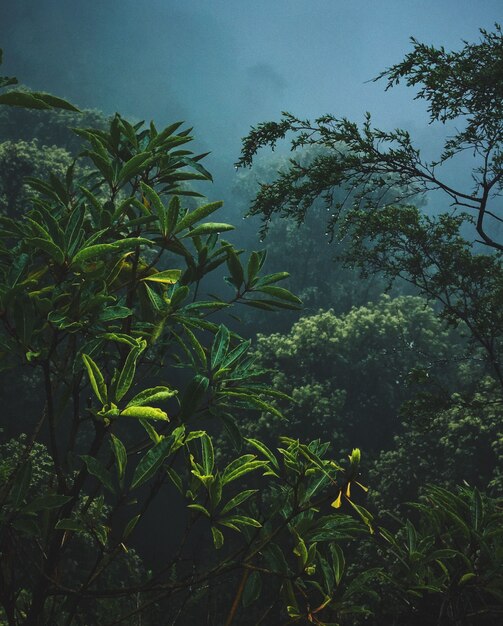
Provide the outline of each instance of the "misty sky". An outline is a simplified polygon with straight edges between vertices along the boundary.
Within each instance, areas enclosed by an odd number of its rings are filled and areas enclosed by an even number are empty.
[[[239,155],[240,139],[253,123],[276,118],[283,109],[304,117],[331,112],[361,121],[364,111],[372,111],[378,123],[388,128],[402,125],[428,137],[427,120],[422,103],[414,103],[408,89],[402,88],[385,93],[382,84],[366,82],[385,68],[401,59],[410,48],[409,37],[449,48],[460,48],[462,39],[476,41],[479,27],[490,28],[503,17],[503,0],[234,0],[0,0],[0,45],[4,50],[3,74],[18,76],[23,83],[64,96],[81,106],[99,108],[110,114],[117,111],[134,119],[155,119],[160,125],[183,118],[193,125],[201,147],[211,149],[216,157],[230,166]]]

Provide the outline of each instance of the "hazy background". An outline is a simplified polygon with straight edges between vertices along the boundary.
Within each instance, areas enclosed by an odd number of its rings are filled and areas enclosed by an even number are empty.
[[[361,120],[365,110],[373,111],[376,122],[385,126],[407,126],[427,144],[435,138],[429,131],[423,105],[413,102],[408,90],[400,88],[384,94],[383,84],[368,82],[383,69],[400,60],[410,48],[409,37],[449,48],[461,47],[461,39],[476,41],[479,27],[490,28],[503,17],[502,0],[256,0],[252,2],[236,0],[0,0],[0,45],[4,50],[3,74],[18,76],[24,84],[64,96],[83,107],[96,107],[108,113],[118,112],[135,119],[155,119],[160,125],[181,118],[193,125],[200,148],[214,151],[208,165],[215,171],[217,187],[238,157],[241,139],[252,124],[277,117],[283,109],[303,117],[331,112]]]

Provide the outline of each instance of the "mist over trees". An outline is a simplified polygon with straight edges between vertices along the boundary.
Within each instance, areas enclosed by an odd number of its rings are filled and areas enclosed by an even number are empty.
[[[378,75],[387,90],[401,82],[414,89],[434,125],[456,124],[436,158],[424,158],[409,131],[375,129],[369,114],[362,125],[328,113],[311,122],[285,112],[278,121],[259,123],[246,135],[229,195],[247,221],[215,201],[205,151],[196,150],[191,127],[175,120],[163,126],[77,108],[64,99],[17,85],[16,78],[0,77],[0,361],[3,385],[0,454],[0,625],[266,624],[479,626],[496,624],[503,616],[502,400],[503,280],[500,206],[503,189],[503,33],[497,24],[452,52],[412,39],[406,58]],[[284,90],[285,83],[272,67],[259,64],[247,72],[265,88]],[[462,187],[454,186],[445,164],[464,169]],[[289,139],[291,153],[262,154]],[[432,189],[448,198],[437,208]]]

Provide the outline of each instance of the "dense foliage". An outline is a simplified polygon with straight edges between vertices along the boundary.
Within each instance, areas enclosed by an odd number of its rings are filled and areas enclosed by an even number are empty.
[[[262,215],[271,234],[265,249],[248,253],[221,237],[234,226],[214,220],[223,203],[207,201],[196,185],[212,180],[201,156],[190,151],[191,133],[179,122],[163,128],[79,110],[59,98],[15,87],[15,78],[0,78],[0,137],[0,365],[3,371],[4,440],[0,445],[0,625],[97,624],[266,624],[478,626],[496,624],[503,615],[501,356],[502,267],[496,206],[502,178],[502,35],[499,28],[453,54],[413,41],[413,52],[380,77],[422,86],[417,97],[427,100],[432,121],[463,120],[436,163],[424,163],[406,131],[385,132],[326,115],[313,124],[285,114],[281,122],[261,124],[245,140],[241,165],[249,165],[257,149],[293,131],[298,158],[283,163],[277,177],[263,182],[250,213]],[[475,150],[474,190],[454,190],[437,175],[437,168],[467,148]],[[475,213],[425,211],[416,195],[431,188],[443,190],[456,205]],[[252,312],[245,320],[261,330],[255,343],[243,337],[236,311]],[[309,308],[290,330],[283,312],[298,316],[302,303],[292,291],[301,293]],[[253,194],[253,181],[238,173],[242,197]],[[383,277],[397,285],[393,296],[380,294]],[[325,241],[344,238],[335,255]],[[291,279],[277,264],[287,255]],[[331,265],[333,256],[344,258],[347,268]],[[273,273],[266,273],[266,257],[274,259]],[[408,282],[413,292],[396,296]],[[356,269],[371,280],[358,283]],[[275,311],[279,321],[267,322],[267,315]]]
[[[418,387],[438,392],[435,384],[441,373],[444,384],[449,383],[449,361],[455,347],[455,334],[446,329],[422,298],[408,296],[393,298],[383,295],[378,303],[352,309],[345,315],[337,316],[330,310],[301,318],[288,333],[259,336],[257,346],[260,363],[271,371],[271,381],[276,388],[285,390],[296,402],[285,409],[291,427],[302,437],[313,436],[336,442],[343,449],[347,449],[357,440],[371,453],[389,446],[392,435],[398,431],[400,405],[412,398]],[[274,416],[263,418],[265,427],[277,436],[284,425]],[[451,367],[451,379],[456,379],[455,367]]]
[[[209,179],[199,156],[182,147],[192,139],[178,122],[163,130],[131,124],[116,114],[106,129],[76,129],[88,146],[82,154],[93,164],[79,181],[73,163],[60,178],[53,170],[48,181],[30,177],[29,186],[35,192],[22,214],[2,218],[1,281],[2,367],[33,372],[26,385],[41,399],[38,413],[21,420],[27,436],[2,448],[2,561],[0,595],[6,623],[117,623],[143,612],[155,623],[161,606],[165,616],[190,615],[210,587],[234,572],[243,571],[235,599],[249,605],[260,594],[262,571],[282,591],[280,613],[290,604],[299,616],[328,607],[335,592],[336,579],[320,570],[321,581],[311,590],[304,578],[314,579],[318,558],[331,565],[343,553],[310,539],[308,531],[324,543],[335,538],[342,526],[346,537],[362,531],[365,526],[329,507],[357,477],[360,453],[353,450],[346,468],[328,458],[328,446],[315,442],[307,446],[288,438],[275,453],[255,439],[241,441],[235,418],[248,408],[280,414],[267,400],[282,394],[258,382],[249,342],[207,318],[237,302],[266,310],[297,307],[300,300],[277,284],[286,274],[260,275],[266,253],[252,252],[244,265],[242,253],[219,236],[232,228],[229,224],[203,221],[220,208],[221,202],[203,203],[189,211],[180,198],[200,196],[182,183]],[[156,540],[167,558],[153,570],[144,568],[135,553],[135,541],[156,499],[165,497],[181,536],[173,542],[172,532]],[[226,264],[229,298],[199,298],[205,276]],[[224,460],[216,459],[211,432],[223,425],[237,448],[248,448]],[[243,489],[243,477],[260,472],[259,488]],[[370,526],[370,517],[356,503],[353,510]],[[227,608],[229,624],[237,611],[232,598]],[[14,102],[12,95],[7,103],[25,105],[24,96]],[[274,508],[260,503],[273,496]],[[345,610],[351,610],[351,600],[342,600]]]
[[[483,31],[481,41],[452,53],[413,41],[413,52],[378,78],[387,78],[387,88],[403,80],[410,86],[421,86],[416,97],[428,101],[431,123],[459,120],[461,127],[446,140],[442,154],[433,162],[424,161],[408,132],[401,129],[389,132],[374,128],[368,115],[361,129],[356,123],[329,115],[319,118],[313,123],[285,113],[281,121],[259,124],[244,140],[240,165],[249,165],[260,146],[272,145],[293,131],[292,151],[307,145],[321,147],[324,151],[307,165],[300,159],[292,159],[288,170],[280,172],[273,182],[263,184],[251,208],[251,213],[263,216],[265,230],[271,216],[276,213],[302,221],[314,201],[322,197],[330,210],[326,231],[351,242],[342,255],[348,264],[361,268],[363,275],[379,271],[392,281],[398,278],[408,281],[427,297],[440,303],[444,314],[455,323],[466,325],[471,335],[485,350],[494,373],[501,383],[503,379],[500,366],[502,291],[501,250],[496,227],[501,221],[497,208],[503,177],[502,147],[503,141],[503,113],[500,95],[503,82],[503,34],[497,25],[494,33]],[[441,179],[442,166],[467,150],[474,154],[473,170],[464,178],[473,187],[453,189]],[[456,210],[432,215],[406,203],[414,196],[433,189],[444,192]],[[480,241],[465,237],[465,232],[474,232]],[[341,201],[337,196],[341,187],[347,190]]]
[[[302,314],[314,313],[320,309],[330,308],[337,314],[345,313],[355,306],[360,306],[379,299],[386,286],[382,278],[374,275],[362,280],[358,267],[344,266],[335,262],[344,249],[345,244],[335,247],[331,243],[326,231],[327,209],[322,202],[316,201],[304,217],[302,223],[273,215],[267,223],[267,237],[261,236],[261,244],[267,251],[270,267],[289,271],[290,277],[287,281],[303,301]],[[238,169],[234,179],[232,199],[236,206],[247,219],[240,230],[244,243],[257,237],[256,231],[259,227],[257,218],[245,214],[260,188],[258,181],[272,183],[277,171],[285,171],[289,165],[289,160],[284,154],[261,155],[250,169]],[[299,312],[286,312],[280,316],[268,317],[254,315],[250,326],[256,332],[287,331],[299,317]],[[307,166],[320,152],[316,149],[304,148],[298,157]],[[401,285],[392,292],[402,292],[405,286]],[[342,197],[343,190],[335,194]]]
[[[384,131],[373,127],[369,114],[361,127],[347,119],[326,115],[312,122],[284,113],[281,121],[258,124],[244,140],[240,166],[250,166],[258,150],[267,145],[273,147],[292,133],[293,158],[272,177],[264,178],[249,212],[263,218],[262,234],[267,233],[276,216],[300,225],[298,239],[311,231],[313,220],[321,219],[320,201],[327,207],[324,222],[328,238],[338,244],[334,252],[347,268],[358,268],[363,278],[380,276],[395,286],[409,283],[416,293],[426,298],[457,334],[452,334],[443,326],[420,323],[421,330],[433,330],[422,348],[411,345],[415,365],[397,362],[397,395],[390,400],[386,379],[392,375],[386,359],[402,344],[391,337],[386,341],[386,324],[380,323],[368,336],[363,360],[356,337],[338,350],[329,348],[348,319],[359,315],[356,310],[338,317],[326,312],[303,319],[288,333],[262,338],[261,358],[272,367],[271,378],[300,398],[299,409],[289,409],[294,424],[307,431],[331,432],[342,443],[352,430],[351,413],[355,391],[371,404],[358,412],[358,423],[379,452],[374,458],[368,477],[374,490],[372,500],[381,512],[419,494],[428,482],[450,486],[463,483],[501,494],[501,421],[502,269],[500,230],[501,214],[503,127],[502,97],[503,37],[498,24],[493,32],[481,31],[481,40],[454,53],[412,40],[413,50],[403,61],[382,73],[377,79],[387,79],[387,89],[401,81],[417,89],[416,98],[426,100],[431,122],[447,125],[450,131],[441,154],[434,162],[425,161],[407,130]],[[381,623],[474,623],[498,619],[465,604],[448,608],[443,602],[435,617],[411,601],[408,615],[389,614]],[[457,187],[444,178],[446,164],[467,164],[457,156],[472,153],[472,168]],[[443,193],[451,203],[448,210],[417,205],[417,197],[433,190]],[[303,418],[310,403],[316,406],[312,422]],[[274,420],[263,418],[261,430],[275,429]],[[376,397],[391,409],[388,414],[373,403]],[[362,319],[359,330],[365,338],[367,329]],[[502,569],[499,555],[494,572]],[[305,158],[305,148],[316,157]],[[369,362],[376,368],[367,372]],[[400,325],[398,315],[392,323]]]

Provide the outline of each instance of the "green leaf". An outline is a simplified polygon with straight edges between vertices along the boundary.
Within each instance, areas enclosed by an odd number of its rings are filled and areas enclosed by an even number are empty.
[[[83,327],[83,323],[74,321],[68,317],[60,311],[56,311],[52,310],[47,316],[47,320],[52,324],[61,330],[66,330],[71,332]]]
[[[269,543],[263,550],[263,555],[269,568],[273,571],[280,574],[284,576],[289,574],[289,567],[282,550],[277,544],[273,543]]]
[[[114,241],[112,245],[115,251],[122,250],[132,250],[142,245],[149,246],[149,247],[153,245],[153,242],[149,239],[141,237],[126,237],[126,238]]]
[[[61,507],[72,499],[70,496],[56,495],[46,495],[34,499],[24,507],[23,507],[22,511],[26,513],[31,512],[37,512],[43,510],[47,510]]]
[[[170,435],[148,451],[141,460],[135,470],[131,484],[131,489],[135,489],[150,479],[159,468],[170,453],[175,439],[172,435]]]
[[[271,274],[261,277],[254,287],[257,288],[260,286],[263,286],[280,281],[289,277],[291,275],[287,272],[279,272]]]
[[[158,295],[156,291],[144,282],[143,286],[151,304],[154,311],[159,312],[163,312],[167,307],[165,302],[162,297]],[[160,320],[160,324],[164,324],[164,316]]]
[[[463,585],[476,578],[476,574],[472,572],[468,572],[461,576],[458,583],[460,586]]]
[[[145,406],[129,406],[120,412],[120,416],[131,417],[144,420],[160,420],[169,421],[169,418],[166,412],[160,409],[155,407]]]
[[[227,264],[229,271],[231,275],[231,281],[236,288],[239,289],[243,283],[244,279],[244,271],[240,261],[234,249],[228,249]]]
[[[107,489],[113,493],[115,492],[112,477],[110,473],[102,464],[99,460],[94,457],[87,455],[79,455],[86,465],[88,472],[97,478]]]
[[[85,216],[85,209],[83,205],[73,209],[73,210],[68,221],[64,234],[64,236],[66,247],[70,256],[74,254],[75,248],[81,236],[81,230]]]
[[[85,532],[88,530],[83,523],[78,520],[69,518],[65,518],[58,521],[55,527],[56,529],[63,530],[78,532]]]
[[[177,224],[180,206],[180,202],[178,196],[174,196],[170,201],[167,212],[167,225],[166,232],[165,236],[169,236],[175,228]]]
[[[157,432],[148,419],[141,419],[140,417],[139,421],[140,423],[147,433],[149,437],[154,443],[154,444],[158,444],[162,440],[162,436],[157,433]]]
[[[157,387],[145,389],[128,402],[127,407],[149,405],[154,404],[159,402],[163,402],[176,395],[177,391],[164,386],[157,386]]]
[[[168,228],[168,221],[166,209],[160,197],[153,188],[142,182],[141,181],[141,186],[143,194],[149,202],[154,208],[156,213],[159,220],[160,231],[161,235],[166,236]]]
[[[179,280],[182,272],[178,269],[173,269],[171,270],[164,270],[142,278],[142,280],[147,281],[155,282],[169,285],[177,283]]]
[[[65,261],[65,256],[63,250],[52,241],[44,238],[34,237],[36,238],[30,238],[26,240],[30,247],[41,250],[47,253],[56,263],[61,264]]]
[[[224,485],[252,471],[266,467],[269,464],[265,461],[254,460],[254,455],[245,454],[231,462],[225,469],[222,476],[222,480]]]
[[[243,607],[246,608],[252,604],[260,597],[262,589],[262,582],[260,574],[256,571],[253,571],[249,576],[247,580],[243,591],[242,600]]]
[[[288,290],[284,288],[275,286],[263,286],[255,290],[280,299],[285,300],[291,302],[295,304],[302,304],[302,301]]]
[[[188,339],[199,359],[201,363],[202,367],[206,369],[207,363],[206,354],[203,347],[194,334],[187,326],[184,326],[184,331]]]
[[[149,146],[150,150],[160,146],[169,138],[173,135],[173,133],[185,122],[177,122],[170,125],[164,129],[159,133],[150,141]]]
[[[214,545],[217,550],[221,548],[223,545],[224,541],[224,537],[222,532],[217,528],[213,526],[212,525],[211,529]]]
[[[262,524],[253,518],[247,516],[237,515],[230,516],[218,520],[219,523],[230,527],[235,526],[249,526],[257,528],[261,528]]]
[[[31,95],[42,101],[51,108],[55,108],[67,110],[75,112],[80,112],[80,110],[76,107],[67,101],[61,98],[49,94],[37,92],[31,92]]]
[[[117,248],[112,244],[98,244],[94,245],[91,245],[80,250],[75,255],[72,260],[72,265],[80,266],[82,263],[98,259],[112,252]]]
[[[204,156],[207,156],[207,152],[205,155],[201,155],[198,157],[193,158],[187,157],[182,157],[181,162],[190,167],[195,169],[201,175],[203,179],[213,181],[211,173],[202,166],[202,165],[196,161]]]
[[[82,359],[87,370],[89,379],[94,392],[99,401],[104,405],[107,403],[107,387],[102,374],[97,365],[91,357],[85,354],[82,354]]]
[[[153,159],[151,152],[144,152],[134,156],[125,163],[121,169],[118,176],[118,182],[122,184],[126,182],[144,170]]]
[[[335,579],[337,585],[339,585],[343,575],[345,567],[345,560],[343,552],[339,545],[333,542],[329,543],[329,548],[331,552],[332,560],[333,571]]]
[[[293,552],[296,556],[300,558],[302,568],[304,568],[308,562],[308,551],[305,542],[302,537],[299,536],[297,532],[296,535],[297,542]]]
[[[407,520],[406,525],[407,534],[408,542],[408,549],[410,554],[416,551],[417,537],[416,529],[410,521],[411,520]]]
[[[104,333],[99,336],[103,338],[121,343],[134,347],[138,345],[135,339],[129,335],[122,333]]]
[[[281,419],[284,419],[284,417],[280,411],[273,406],[268,403],[263,401],[256,397],[256,395],[249,393],[237,392],[229,391],[225,391],[221,394],[226,398],[235,398],[241,400],[245,404],[262,410],[271,413],[275,415]]]
[[[126,119],[120,118],[117,114],[117,125],[120,129],[122,135],[126,137],[129,142],[135,149],[138,148],[138,136],[136,135],[135,128],[138,128],[130,124]]]
[[[49,109],[52,107],[43,100],[37,97],[36,94],[24,92],[12,91],[6,93],[0,94],[0,104],[11,106],[15,106],[34,109]]]
[[[198,430],[196,431],[191,431],[186,435],[185,439],[185,443],[187,443],[191,441],[196,439],[200,439],[202,437],[206,434],[206,431],[202,430]]]
[[[274,311],[274,306],[271,305],[266,302],[259,300],[250,300],[242,299],[241,302],[243,304],[250,307],[268,311]]]
[[[219,233],[227,231],[234,230],[235,228],[234,226],[226,223],[220,223],[209,222],[200,225],[196,227],[181,238],[187,238],[215,233],[219,234]]]
[[[190,212],[181,219],[176,226],[174,232],[178,233],[187,228],[191,226],[195,223],[200,221],[212,213],[219,209],[223,204],[222,200],[217,202],[209,203],[200,206],[193,211]]]
[[[132,315],[133,311],[129,307],[118,306],[113,306],[105,307],[99,314],[97,319],[101,322],[105,322],[112,321],[118,319],[124,319]]]
[[[298,609],[294,606],[288,605],[287,608],[287,612],[289,617],[297,621],[299,620],[297,619],[302,617],[302,616],[298,611]]]
[[[134,529],[140,519],[141,515],[136,515],[130,520],[129,521],[126,526],[124,531],[123,536],[124,539],[128,537]]]
[[[116,461],[117,472],[119,481],[123,480],[125,474],[125,470],[127,463],[127,452],[125,447],[121,441],[115,435],[111,434],[111,444],[112,448]]]
[[[284,300],[262,299],[256,299],[250,300],[242,299],[240,302],[246,305],[265,310],[270,310],[272,311],[278,309],[295,310],[299,310],[301,307],[301,305],[297,303],[288,302]]]
[[[142,207],[141,212],[144,213],[145,207],[134,196],[130,196],[121,201],[116,207],[112,215],[111,221],[113,223],[128,215],[127,209],[131,207],[135,207],[139,205]],[[155,217],[149,214],[150,215],[142,215],[141,217],[128,220],[128,224],[130,227],[133,221],[136,224],[148,224],[155,221]],[[140,219],[140,222],[136,221]]]
[[[363,507],[358,505],[348,498],[346,500],[358,514],[362,520],[366,525],[368,527],[370,534],[374,534],[374,529],[372,524],[373,520],[373,515],[367,510]]]
[[[221,516],[227,513],[234,508],[238,506],[248,499],[253,495],[259,491],[256,489],[249,489],[243,491],[239,493],[226,503],[221,510]]]
[[[207,517],[210,518],[211,516],[208,510],[203,506],[199,504],[195,503],[193,504],[189,504],[188,507],[189,508],[193,510],[197,511],[203,514]]]
[[[205,474],[208,475],[212,474],[214,465],[214,454],[213,445],[210,437],[205,433],[204,433],[200,439],[202,456],[202,463],[203,469]]]
[[[219,329],[214,339],[211,350],[211,358],[210,362],[212,371],[220,367],[224,357],[226,356],[230,340],[230,333],[228,329],[225,325],[220,325]]]
[[[132,348],[128,355],[118,378],[116,394],[116,400],[120,401],[130,388],[135,374],[137,360],[146,347],[146,342],[142,341],[138,346]]]
[[[260,266],[260,259],[259,255],[256,251],[252,251],[250,255],[248,262],[247,269],[247,284],[251,286],[259,270]]]
[[[181,415],[185,418],[192,416],[199,406],[209,386],[209,381],[207,377],[198,374],[194,377],[185,390],[181,403]]]
[[[43,226],[37,221],[29,217],[24,218],[31,228],[32,231],[35,238],[39,238],[50,241],[53,240],[47,229]]]
[[[243,438],[235,419],[231,416],[225,413],[219,412],[219,416],[222,421],[226,433],[231,441],[233,446],[237,452],[240,452],[242,448],[242,442]]]
[[[275,456],[269,448],[262,442],[258,440],[251,438],[245,438],[246,441],[254,447],[266,457],[270,462],[272,466],[279,470],[279,465],[278,461]]]
[[[86,150],[81,154],[90,158],[107,183],[111,186],[114,184],[114,172],[111,161],[108,155],[104,155],[94,151]]]
[[[166,471],[171,480],[176,487],[179,492],[179,493],[183,495],[183,483],[181,477],[173,468],[167,467],[166,466]]]
[[[182,286],[177,286],[171,297],[170,305],[174,309],[180,306],[182,302],[186,299],[189,294],[190,290],[188,286],[184,285]]]
[[[95,526],[92,530],[95,537],[101,546],[104,547],[107,545],[108,539],[108,535],[110,530],[109,527],[100,524],[100,525]]]
[[[80,191],[85,195],[89,202],[89,209],[94,225],[97,226],[100,224],[100,218],[103,211],[103,207],[100,201],[90,190],[83,186],[79,186]]]

